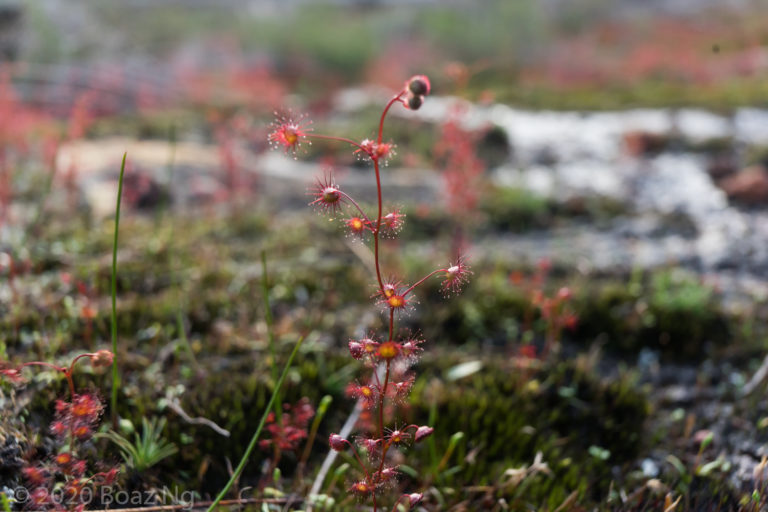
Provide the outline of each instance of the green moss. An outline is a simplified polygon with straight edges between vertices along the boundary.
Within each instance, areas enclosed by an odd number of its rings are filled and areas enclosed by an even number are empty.
[[[738,340],[741,317],[725,311],[718,295],[710,286],[703,284],[693,275],[676,269],[664,269],[627,276],[579,276],[570,271],[561,276],[557,268],[542,289],[545,294],[554,294],[560,286],[567,286],[575,293],[571,305],[578,318],[576,329],[563,332],[567,342],[589,345],[600,339],[608,350],[621,354],[635,355],[643,348],[658,350],[666,358],[682,360],[698,360],[720,347]],[[512,266],[500,264],[495,267],[484,266],[484,272],[475,276],[462,294],[447,301],[442,298],[438,280],[428,281],[419,292],[424,299],[419,307],[419,317],[411,320],[411,326],[422,330],[426,338],[448,343],[514,345],[520,342],[524,329],[532,329],[535,340],[543,336],[544,326],[537,308],[533,306],[524,286],[515,286],[509,279]],[[425,272],[426,267],[417,265],[410,271],[415,275]],[[533,271],[528,269],[523,275],[531,275]]]
[[[493,189],[481,204],[481,211],[487,215],[489,223],[493,228],[503,231],[519,232],[537,228],[544,228],[550,224],[556,208],[553,202],[523,189],[507,187]]]
[[[549,228],[559,224],[571,223],[576,221],[593,223],[599,225],[619,215],[626,213],[626,206],[611,199],[598,197],[578,198],[563,202],[537,195],[528,190],[515,187],[495,187],[488,190],[478,208],[487,218],[484,228],[490,231],[517,232]]]
[[[180,453],[162,464],[169,467],[188,468],[186,480],[175,477],[179,482],[193,487],[201,492],[217,492],[229,477],[224,460],[237,460],[248,443],[269,400],[271,391],[269,360],[260,354],[246,353],[239,357],[200,359],[204,372],[187,383],[179,401],[186,412],[193,416],[205,417],[231,432],[229,437],[224,437],[205,426],[191,425],[169,411],[160,412],[157,393],[131,387],[121,401],[121,415],[139,424],[142,416],[160,413],[168,417],[167,437],[181,448]],[[320,457],[327,448],[323,443],[327,436],[327,425],[343,421],[343,414],[352,408],[343,398],[344,389],[335,375],[350,362],[346,355],[332,356],[319,352],[305,353],[290,377],[290,382],[283,390],[283,401],[293,403],[306,396],[315,407],[324,395],[329,394],[334,397],[334,408],[324,424],[315,446],[315,456]],[[271,456],[271,452],[257,451],[242,481],[256,485],[260,477],[261,462]],[[283,468],[285,474],[292,474],[296,459],[293,454],[285,454]],[[204,476],[201,487],[196,478],[201,471]],[[205,381],[204,385],[195,384],[201,378]]]
[[[466,454],[474,453],[473,462],[456,461],[461,468],[456,485],[463,483],[475,485],[494,484],[505,470],[530,464],[540,451],[553,474],[549,477],[539,477],[520,494],[511,493],[508,498],[542,507],[559,504],[574,490],[579,490],[579,502],[599,502],[608,490],[613,479],[611,468],[630,464],[641,448],[643,423],[649,412],[648,402],[631,377],[623,377],[611,382],[602,382],[590,371],[580,368],[572,362],[525,370],[487,361],[481,372],[441,388],[439,393],[420,392],[416,397],[414,416],[423,421],[433,399],[437,408],[435,443],[441,453],[453,432],[462,431],[466,437]],[[433,378],[434,366],[422,372],[420,380]]]
[[[739,319],[730,317],[723,310],[713,289],[701,283],[691,275],[675,270],[663,270],[645,275],[638,275],[629,284],[616,282],[599,285],[592,288],[580,288],[575,307],[579,315],[579,324],[576,336],[591,339],[601,335],[607,336],[607,346],[635,354],[642,346],[659,350],[666,355],[678,359],[698,359],[704,356],[708,345],[722,345],[732,340],[732,326]]]

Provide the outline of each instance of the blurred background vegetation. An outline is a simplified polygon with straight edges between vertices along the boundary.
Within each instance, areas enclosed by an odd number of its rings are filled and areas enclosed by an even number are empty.
[[[153,416],[153,435],[182,449],[140,474],[126,467],[124,488],[149,489],[167,483],[208,496],[220,490],[270,397],[272,365],[261,288],[269,287],[280,362],[300,334],[307,339],[286,384],[284,400],[333,398],[302,479],[295,455],[284,456],[282,482],[264,472],[269,453],[258,453],[241,483],[282,496],[303,492],[327,451],[327,434],[340,428],[354,406],[344,389],[366,371],[347,355],[347,341],[383,324],[372,304],[366,247],[344,237],[341,226],[309,213],[305,188],[330,165],[337,169],[340,184],[368,207],[375,196],[369,166],[345,147],[316,143],[291,156],[270,151],[266,142],[275,109],[307,113],[316,132],[369,138],[388,96],[415,72],[430,75],[434,93],[419,113],[393,109],[385,127],[398,152],[384,172],[384,197],[408,216],[399,238],[382,244],[387,271],[414,279],[465,250],[475,273],[464,294],[445,300],[435,280],[419,290],[420,305],[400,325],[427,338],[405,418],[439,426],[429,446],[412,450],[403,464],[403,488],[427,490],[427,510],[660,510],[681,496],[680,510],[731,509],[768,504],[754,472],[766,451],[768,416],[764,384],[750,381],[768,350],[768,110],[768,5],[759,0],[339,0],[334,2],[233,0],[0,0],[0,172],[0,361],[63,360],[84,348],[100,348],[108,341],[112,223],[119,157],[128,150],[118,275],[119,355],[125,378],[118,407],[129,428]],[[1,385],[1,429],[0,492],[19,483],[18,469],[33,445],[41,456],[52,449],[44,433],[63,383],[43,372],[23,390]],[[339,502],[333,510],[354,510],[357,503],[343,492],[352,471],[336,465],[338,481],[322,489]],[[166,407],[172,402],[231,431],[230,439],[188,422]],[[110,376],[83,370],[77,384],[109,390]],[[106,441],[94,448],[94,458],[120,457]],[[264,277],[256,259],[265,250],[271,270]]]

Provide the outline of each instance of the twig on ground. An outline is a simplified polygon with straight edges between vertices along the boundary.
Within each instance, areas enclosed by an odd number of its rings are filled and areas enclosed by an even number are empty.
[[[219,434],[225,437],[230,437],[230,432],[208,419],[203,417],[198,417],[192,418],[182,409],[180,404],[173,399],[167,399],[167,406],[175,412],[184,420],[188,423],[193,424],[205,425],[209,427]]]
[[[172,505],[165,505],[119,509],[122,512],[158,512],[182,510],[188,510],[204,508],[209,506],[214,502],[210,501],[205,502],[191,503],[184,503]],[[259,503],[272,504],[283,504],[291,501],[295,503],[296,497],[290,497],[288,498],[263,499],[253,498],[243,499],[221,500],[218,505],[222,506],[235,505],[255,504]],[[92,512],[113,512],[113,509],[105,510],[98,510]]]
[[[762,363],[760,367],[754,374],[747,384],[742,388],[741,393],[742,396],[746,396],[752,393],[768,376],[768,356],[766,356]]]
[[[307,506],[307,512],[313,512],[311,497],[318,494],[329,471],[336,459],[339,452],[333,450],[329,450],[325,458],[315,479],[308,495],[310,499]],[[362,400],[358,400],[355,407],[343,426],[339,433],[340,436],[347,438],[357,422],[362,411]]]

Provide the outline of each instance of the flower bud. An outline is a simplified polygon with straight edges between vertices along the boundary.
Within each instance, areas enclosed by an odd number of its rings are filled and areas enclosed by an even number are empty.
[[[329,438],[329,443],[331,448],[336,451],[342,451],[346,449],[347,441],[341,436],[337,434],[331,434]]]
[[[111,365],[113,361],[113,353],[108,350],[103,349],[99,350],[90,356],[91,363],[95,367],[106,367]]]
[[[414,95],[410,93],[407,100],[407,106],[410,110],[414,110],[414,111],[419,109],[423,103],[423,96],[419,95]]]
[[[380,439],[366,438],[362,438],[357,440],[358,445],[362,448],[366,450],[370,454],[375,453],[380,443]]]
[[[414,441],[419,442],[424,439],[430,436],[434,432],[434,428],[427,426],[419,426],[414,435]]]
[[[348,345],[351,356],[355,359],[359,360],[364,356],[365,352],[365,347],[363,343],[353,340],[351,340]]]
[[[430,90],[430,83],[428,78],[424,75],[414,75],[408,82],[407,87],[410,92],[417,96],[423,96],[429,94]]]
[[[396,468],[392,467],[384,467],[379,473],[380,478],[383,482],[394,478],[398,476],[398,472]]]
[[[411,507],[419,503],[423,498],[423,494],[419,493],[410,493],[412,494],[405,495],[408,499],[409,506]]]

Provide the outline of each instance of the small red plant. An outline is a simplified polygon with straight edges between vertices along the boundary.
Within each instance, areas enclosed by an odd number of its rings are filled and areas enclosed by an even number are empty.
[[[293,405],[287,403],[283,405],[283,409],[278,417],[273,411],[267,416],[265,429],[270,437],[259,442],[260,448],[264,450],[272,449],[273,453],[271,464],[271,469],[276,468],[280,461],[282,454],[286,452],[298,452],[301,444],[308,436],[308,426],[316,411],[305,397],[297,403]]]
[[[474,219],[470,212],[475,211],[483,189],[482,177],[485,171],[485,164],[477,155],[477,144],[481,131],[470,132],[462,128],[462,122],[468,113],[465,103],[458,102],[450,107],[449,116],[440,128],[440,136],[433,147],[434,164],[440,171],[443,183],[444,203],[453,220],[455,228],[453,244],[457,252],[462,252],[466,247],[466,233],[470,232]]]
[[[351,384],[347,391],[363,405],[365,416],[371,419],[369,431],[351,441],[333,433],[328,440],[331,448],[337,451],[351,450],[360,465],[361,476],[349,488],[350,493],[372,503],[374,512],[381,509],[385,493],[395,486],[399,473],[392,456],[394,451],[401,446],[421,441],[433,432],[432,427],[416,425],[386,427],[385,412],[388,406],[403,401],[410,391],[414,376],[407,371],[419,357],[423,340],[406,333],[398,335],[395,319],[401,314],[410,311],[416,302],[414,295],[417,287],[433,276],[443,278],[442,288],[446,295],[457,292],[466,282],[471,272],[465,260],[461,256],[443,268],[437,269],[409,286],[399,279],[383,277],[380,247],[382,238],[395,236],[404,225],[405,215],[398,210],[384,212],[381,181],[381,167],[392,155],[394,146],[383,139],[383,129],[386,116],[392,106],[398,103],[411,111],[420,108],[430,91],[430,83],[426,76],[418,75],[408,80],[402,89],[389,100],[380,117],[376,139],[365,139],[359,142],[346,138],[316,134],[308,129],[308,123],[283,116],[278,119],[269,138],[272,145],[295,155],[302,142],[314,139],[331,140],[351,145],[357,155],[372,162],[377,190],[377,211],[369,216],[359,204],[337,184],[329,171],[310,191],[312,205],[322,212],[334,215],[345,208],[351,211],[342,221],[350,234],[363,238],[372,237],[376,282],[375,302],[385,311],[387,334],[379,337],[373,334],[349,342],[349,353],[372,369],[368,381]],[[392,506],[394,512],[400,503],[412,507],[422,499],[421,494],[401,494]]]
[[[570,303],[572,299],[572,291],[567,287],[561,287],[555,293],[546,294],[545,287],[551,264],[549,260],[543,259],[538,262],[536,270],[530,278],[526,278],[522,272],[516,271],[511,274],[509,278],[512,285],[521,288],[526,295],[527,301],[524,317],[523,333],[530,333],[529,338],[533,335],[533,319],[534,313],[538,312],[545,325],[544,342],[540,357],[545,357],[554,349],[558,348],[562,338],[563,328],[572,330],[577,326],[578,318]],[[520,353],[526,357],[535,355],[535,350],[530,346]]]
[[[107,350],[100,350],[94,353],[81,354],[74,358],[68,366],[59,366],[45,362],[27,362],[15,368],[0,364],[0,376],[14,383],[24,382],[22,371],[25,367],[42,366],[63,373],[67,380],[69,391],[69,401],[57,400],[55,404],[55,415],[49,429],[56,439],[60,451],[51,454],[44,462],[29,463],[23,468],[22,472],[29,489],[26,507],[33,510],[55,510],[82,511],[95,495],[95,488],[114,484],[118,474],[117,468],[110,468],[88,475],[87,463],[81,452],[81,446],[92,438],[98,426],[103,409],[103,403],[98,395],[90,392],[76,393],[72,376],[75,364],[82,359],[89,359],[94,367],[107,367],[112,364],[113,354]]]

